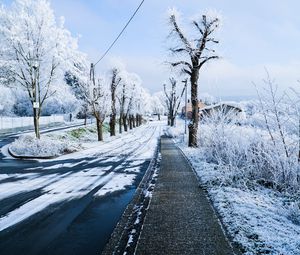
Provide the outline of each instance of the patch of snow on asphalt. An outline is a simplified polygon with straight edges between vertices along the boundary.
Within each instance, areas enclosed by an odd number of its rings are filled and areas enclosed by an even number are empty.
[[[37,198],[30,201],[18,208],[12,211],[6,215],[0,218],[0,231],[1,231],[20,222],[37,213],[43,210],[52,204],[58,203],[63,201],[82,197],[98,186],[104,184],[112,178],[113,174],[112,172],[104,177],[100,176],[96,176],[90,177],[86,180],[84,180],[84,176],[75,176],[71,175],[49,185],[43,191],[47,193]]]
[[[102,187],[95,195],[96,196],[102,196],[108,193],[111,193],[117,191],[123,190],[128,186],[132,185],[136,176],[137,175],[129,174],[116,174],[112,179],[112,180]]]
[[[0,183],[0,200],[24,193],[35,191],[41,191],[40,196],[27,201],[22,205],[13,209],[5,215],[0,218],[0,231],[8,228],[29,218],[37,213],[47,209],[51,205],[63,203],[80,198],[92,192],[97,196],[103,196],[108,193],[123,190],[133,184],[142,167],[146,157],[154,155],[159,134],[160,125],[144,125],[120,136],[113,138],[108,138],[109,142],[89,143],[93,146],[86,146],[89,148],[70,154],[60,156],[55,159],[47,160],[38,160],[38,163],[24,165],[20,172],[0,176],[4,180],[10,177],[13,179],[6,182]],[[59,135],[65,133],[60,130]],[[29,171],[35,171],[30,174]]]

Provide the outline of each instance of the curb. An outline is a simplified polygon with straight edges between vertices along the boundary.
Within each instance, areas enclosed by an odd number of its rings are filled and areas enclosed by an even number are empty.
[[[132,200],[127,206],[124,212],[116,226],[101,254],[104,255],[108,255],[115,254],[113,255],[129,254],[133,254],[137,244],[143,223],[147,208],[150,202],[150,198],[146,197],[145,193],[151,185],[153,178],[154,170],[157,163],[160,147],[160,140],[159,138],[156,150],[142,179],[136,190]],[[133,238],[132,244],[129,239],[133,229],[137,230]],[[140,219],[138,226],[134,223],[138,219]],[[128,245],[129,242],[132,245]]]
[[[17,159],[25,160],[26,159],[53,159],[59,157],[57,156],[45,156],[41,157],[35,156],[37,157],[31,156],[23,156],[14,154],[10,148],[10,145],[8,148],[8,153],[13,157]]]

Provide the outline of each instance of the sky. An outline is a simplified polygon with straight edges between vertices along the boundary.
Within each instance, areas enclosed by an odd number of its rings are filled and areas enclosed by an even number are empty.
[[[210,63],[200,72],[199,93],[208,93],[216,97],[227,98],[250,98],[256,95],[253,83],[262,86],[262,79],[266,77],[266,68],[281,90],[300,87],[300,39],[300,2],[296,0],[242,0],[146,0],[139,12],[115,46],[97,67],[97,73],[106,72],[113,63],[120,61],[124,63],[129,72],[135,72],[140,75],[146,88],[151,92],[162,90],[162,86],[170,77],[177,73],[164,63],[173,58],[167,49],[173,44],[168,36],[170,29],[168,25],[167,12],[169,8],[176,7],[182,15],[181,23],[189,36],[191,32],[191,18],[202,14],[208,10],[214,10],[222,15],[222,26],[216,37],[220,42],[216,50],[222,59]],[[87,53],[91,62],[96,62],[121,30],[141,0],[50,0],[57,17],[65,16],[65,27],[71,31],[74,36],[80,36],[79,46],[82,51]],[[13,0],[1,0],[4,4],[9,4]]]

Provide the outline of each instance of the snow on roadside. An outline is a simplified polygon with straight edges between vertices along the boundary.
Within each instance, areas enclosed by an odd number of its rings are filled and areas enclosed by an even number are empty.
[[[49,137],[44,137],[41,139],[37,139],[34,137],[30,135],[23,135],[25,136],[21,136],[11,144],[10,149],[10,150],[14,155],[19,156],[43,157],[48,157],[57,156],[63,154],[67,152],[71,152],[76,150],[71,144],[57,140],[50,139]]]
[[[183,127],[179,121],[177,128],[169,128],[165,130],[166,135],[173,137],[178,146],[180,147],[191,163],[200,179],[202,186],[206,188],[215,208],[219,214],[229,234],[244,254],[249,255],[259,254],[296,255],[300,255],[300,210],[294,198],[287,194],[281,193],[272,189],[269,189],[249,180],[240,180],[237,182],[232,182],[232,172],[228,170],[225,166],[219,166],[205,161],[205,150],[200,148],[192,149],[187,147],[183,137]]]
[[[71,153],[75,156],[74,152],[78,152],[81,158],[82,154],[82,150],[86,150],[86,154],[89,150],[94,151],[94,149],[99,152],[98,146],[101,145],[102,150],[117,148],[123,149],[121,145],[129,141],[135,141],[138,136],[141,144],[144,137],[140,138],[141,132],[145,132],[144,127],[138,127],[123,134],[118,134],[114,137],[110,137],[108,131],[104,131],[104,142],[98,142],[97,137],[97,131],[95,125],[87,125],[89,126],[80,128],[76,127],[65,130],[56,131],[42,135],[40,140],[35,138],[34,134],[28,134],[21,136],[11,144],[1,149],[2,153],[7,157],[11,157],[7,151],[8,147],[14,155],[19,156],[46,157],[51,157],[62,156]],[[151,157],[151,149],[145,147],[142,157]],[[150,140],[148,147],[153,146],[155,141]],[[115,153],[119,155],[123,153],[115,149]]]
[[[198,150],[182,149],[189,159],[201,180],[203,184],[207,189],[215,207],[220,215],[230,235],[233,239],[241,248],[244,254],[275,254],[294,255],[299,254],[300,248],[300,225],[294,224],[290,217],[290,205],[286,198],[281,194],[270,189],[265,188],[258,185],[249,190],[249,188],[223,184],[221,180],[225,178],[223,172],[215,165],[199,161]]]
[[[47,134],[42,135],[40,140],[35,138],[34,134],[30,134],[22,135],[11,144],[9,148],[12,153],[17,156],[42,157],[53,157],[78,151],[84,148],[92,146],[92,144],[97,142],[97,138],[95,128],[89,126],[82,128],[72,128],[67,130],[57,131]]]

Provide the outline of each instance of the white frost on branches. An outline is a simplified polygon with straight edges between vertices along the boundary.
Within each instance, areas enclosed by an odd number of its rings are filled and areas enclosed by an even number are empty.
[[[63,22],[58,23],[48,0],[16,0],[10,8],[2,7],[0,11],[0,46],[1,44],[0,53],[1,59],[0,64],[1,74],[1,82],[25,90],[28,95],[31,102],[37,101],[42,108],[45,101],[59,91],[57,88],[65,85],[64,80],[65,71],[71,71],[75,73],[80,73],[75,63],[79,63],[86,56],[78,51],[77,38],[72,37],[70,32],[64,28]]]

